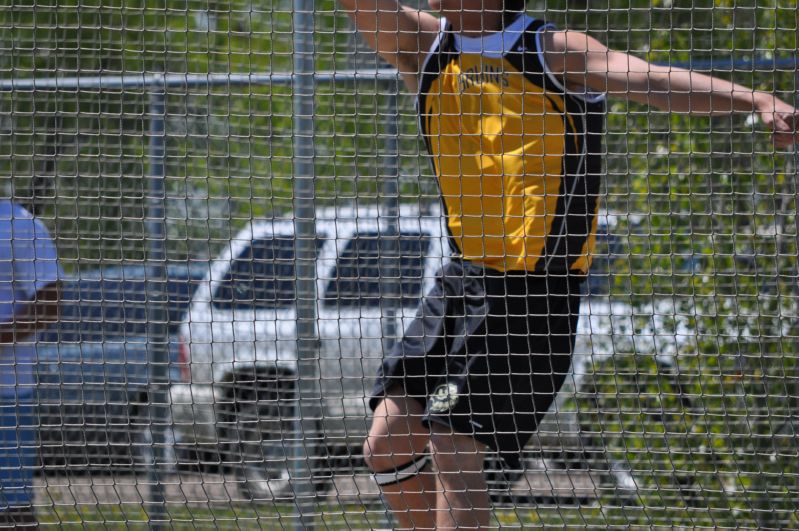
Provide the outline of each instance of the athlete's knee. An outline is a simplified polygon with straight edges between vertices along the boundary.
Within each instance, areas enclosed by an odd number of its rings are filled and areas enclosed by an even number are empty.
[[[391,434],[390,426],[387,422],[382,429],[373,429],[363,443],[363,454],[365,463],[372,472],[375,480],[380,488],[405,482],[417,476],[426,470],[431,462],[430,456],[424,452],[426,444],[422,444],[414,439],[410,434]]]
[[[432,460],[430,454],[399,454],[392,456],[385,456],[378,459],[370,458],[366,460],[367,464],[372,472],[372,476],[379,487],[381,488],[406,482],[426,472],[430,467]]]
[[[383,467],[387,457],[388,451],[386,447],[385,436],[376,436],[370,435],[364,440],[363,447],[363,456],[366,466],[373,472]]]
[[[406,398],[388,397],[380,402],[375,410],[369,434],[363,445],[363,454],[365,462],[370,469],[378,472],[412,460],[413,456],[423,453],[429,440],[429,431],[420,420],[423,411],[419,405],[410,401]]]
[[[363,455],[365,463],[372,472],[380,472],[394,468],[414,460],[416,456],[425,450],[425,444],[414,444],[414,440],[407,434],[392,434],[388,432],[370,433],[363,443]]]

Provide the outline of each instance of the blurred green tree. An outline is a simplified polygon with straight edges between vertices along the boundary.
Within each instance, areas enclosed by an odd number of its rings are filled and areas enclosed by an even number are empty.
[[[34,189],[45,218],[50,218],[66,267],[94,267],[99,264],[144,259],[146,176],[148,172],[149,87],[118,89],[69,89],[8,92],[0,95],[0,131],[10,140],[0,147],[0,173],[23,200]],[[246,0],[196,1],[104,0],[93,3],[70,1],[44,5],[34,0],[9,0],[0,13],[0,70],[7,79],[88,76],[163,74],[291,73],[292,67],[292,0],[268,0],[254,4]],[[211,87],[172,87],[167,90],[166,136],[168,252],[171,259],[210,258],[235,229],[253,217],[277,215],[290,209],[292,189],[292,100],[289,86],[222,85]],[[318,86],[316,136],[307,140],[314,143],[320,207],[340,199],[377,198],[379,180],[385,173],[382,157],[385,124],[386,86],[369,83]],[[317,2],[316,67],[322,72],[354,67],[350,33],[336,30],[348,22],[335,11],[333,0]],[[404,152],[419,150],[416,136],[406,121],[401,128]],[[419,162],[406,158],[405,171],[418,176]],[[412,110],[406,102],[402,112],[410,117]],[[407,188],[414,189],[416,179],[409,179]],[[40,186],[49,179],[50,188]]]
[[[612,258],[612,299],[633,310],[625,329],[618,329],[613,356],[597,359],[588,383],[575,399],[583,430],[603,449],[607,467],[624,465],[634,480],[638,508],[621,506],[617,488],[601,489],[606,516],[641,525],[797,528],[795,500],[799,492],[796,426],[798,352],[797,289],[796,165],[792,153],[775,152],[768,133],[750,115],[688,118],[618,101],[609,105],[605,207],[618,222],[610,229],[623,243]],[[797,43],[797,2],[704,0],[688,1],[587,0],[584,5],[548,0],[538,7],[562,26],[589,31],[612,47],[661,63],[766,59],[795,55]],[[793,101],[797,95],[796,70],[762,67],[747,69],[722,67],[712,73]]]

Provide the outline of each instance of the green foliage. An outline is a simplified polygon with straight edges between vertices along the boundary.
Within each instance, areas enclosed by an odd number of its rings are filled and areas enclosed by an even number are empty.
[[[4,93],[0,97],[1,132],[10,140],[0,147],[0,176],[7,178],[18,197],[27,198],[32,182],[49,181],[52,187],[36,198],[45,219],[50,217],[66,267],[94,267],[98,262],[142,260],[146,257],[146,181],[151,166],[148,158],[149,98],[146,88],[69,90]],[[14,79],[144,73],[192,74],[292,72],[294,35],[290,0],[260,2],[171,0],[164,2],[113,0],[46,4],[30,0],[7,2],[0,10],[0,71]],[[285,213],[292,206],[293,168],[292,98],[289,86],[238,86],[168,88],[166,123],[167,224],[170,259],[211,258],[230,233],[251,218]],[[388,165],[381,155],[387,118],[379,111],[387,105],[385,85],[317,86],[315,121],[314,153],[319,206],[341,200],[376,198]],[[333,0],[318,2],[314,37],[316,70],[352,68],[349,32],[335,31],[349,23],[336,11]],[[406,153],[419,152],[415,131],[401,136],[400,149]],[[418,162],[406,157],[402,171],[417,176]],[[416,191],[416,177],[403,190]],[[405,101],[402,113],[413,113]]]
[[[798,525],[793,501],[799,490],[799,470],[791,410],[797,399],[797,272],[795,163],[790,153],[775,152],[767,132],[744,115],[708,118],[671,115],[617,100],[610,105],[605,206],[620,219],[612,231],[623,241],[613,265],[615,298],[632,304],[638,314],[629,333],[633,344],[617,341],[616,355],[596,363],[589,388],[576,397],[582,427],[607,449],[608,461],[626,464],[636,484],[637,501],[648,509],[629,522],[649,525],[792,528]],[[546,2],[547,16],[567,28],[588,29],[613,48],[628,51],[656,62],[769,58],[796,52],[797,4],[766,1],[694,1],[648,2],[607,0],[579,6]],[[793,100],[797,89],[794,72],[765,69],[713,74]],[[602,500],[604,507],[618,505],[615,491],[607,490]],[[640,339],[654,332],[662,339],[656,349]],[[664,312],[653,332],[651,314]],[[672,301],[675,308],[664,311],[657,301]],[[658,363],[673,356],[673,364]]]
[[[638,502],[650,510],[640,515],[649,525],[704,526],[795,527],[798,523],[791,498],[797,489],[795,470],[796,450],[784,385],[766,377],[762,367],[742,367],[738,355],[682,355],[677,366],[665,369],[652,355],[616,355],[596,370],[593,388],[584,390],[579,399],[582,426],[604,448],[606,461],[623,464],[634,477]],[[792,374],[794,361],[781,360],[782,369]],[[604,503],[613,506],[615,499],[609,495]]]

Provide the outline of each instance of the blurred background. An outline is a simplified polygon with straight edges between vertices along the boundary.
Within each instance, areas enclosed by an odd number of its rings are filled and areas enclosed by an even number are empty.
[[[414,99],[363,45],[332,0],[312,4],[312,29],[298,27],[296,6],[287,0],[58,2],[15,1],[0,10],[0,193],[28,207],[52,233],[65,274],[61,321],[38,337],[35,508],[42,525],[278,527],[294,521],[299,491],[311,506],[312,524],[344,528],[385,527],[389,522],[357,449],[368,422],[364,396],[383,351],[413,315],[415,304],[447,256],[435,182],[416,124]],[[734,527],[768,529],[797,528],[799,387],[797,154],[775,150],[767,133],[753,116],[686,118],[623,102],[610,102],[607,115],[606,168],[596,258],[586,289],[572,377],[528,449],[524,470],[504,471],[490,464],[497,521],[504,525]],[[739,1],[530,0],[529,12],[563,27],[591,33],[610,46],[662,64],[689,66],[797,101],[797,2]],[[319,77],[309,85],[297,85],[298,57]],[[313,353],[303,351],[311,315]]]

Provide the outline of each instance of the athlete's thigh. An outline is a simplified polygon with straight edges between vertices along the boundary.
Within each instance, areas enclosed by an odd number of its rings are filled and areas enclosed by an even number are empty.
[[[402,388],[394,386],[390,391],[377,405],[367,440],[367,452],[374,458],[378,458],[391,455],[396,456],[404,455],[411,456],[424,452],[430,440],[430,429],[423,424],[422,420],[425,413],[425,408],[418,399],[406,396],[401,392]]]

